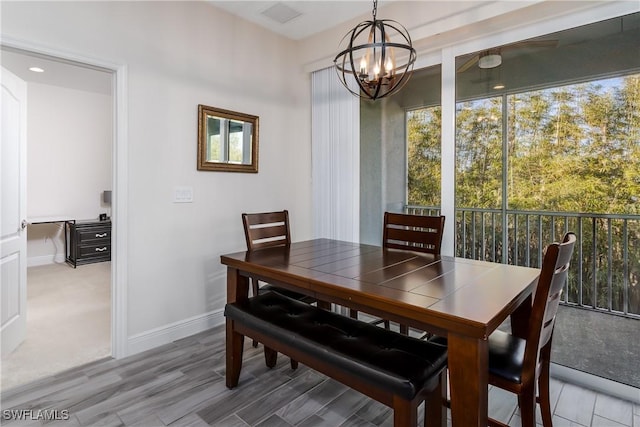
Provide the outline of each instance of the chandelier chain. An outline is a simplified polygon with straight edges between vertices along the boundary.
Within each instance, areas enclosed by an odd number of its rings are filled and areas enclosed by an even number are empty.
[[[373,21],[376,21],[377,11],[377,6],[378,0],[374,0],[373,3],[373,8],[372,13],[373,17]]]

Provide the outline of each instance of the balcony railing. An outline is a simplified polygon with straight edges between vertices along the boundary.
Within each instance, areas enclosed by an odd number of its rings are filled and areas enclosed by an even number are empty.
[[[517,265],[540,268],[544,246],[549,243],[561,239],[565,232],[572,231],[578,236],[570,273],[563,297],[564,304],[640,319],[640,215],[588,214],[578,213],[529,211],[490,209],[456,208],[456,256]],[[439,215],[439,207],[405,206],[406,213],[425,215]]]

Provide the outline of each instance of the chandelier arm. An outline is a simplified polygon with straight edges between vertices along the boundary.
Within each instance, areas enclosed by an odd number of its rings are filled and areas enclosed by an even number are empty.
[[[380,70],[381,74],[385,66],[385,61],[387,52],[388,40],[385,29],[385,25],[381,22],[379,23],[381,24],[379,28],[381,40],[381,45],[380,52],[381,50],[380,65]],[[383,77],[383,75],[382,74],[380,80],[381,81]]]
[[[351,67],[352,73],[355,77],[357,82],[358,81],[359,83],[359,76],[358,76],[356,67],[354,61],[354,57],[351,53],[351,55],[348,55],[350,67]]]
[[[395,20],[391,20],[385,19],[387,20],[380,20],[377,22],[382,22],[384,25],[393,29],[400,35],[410,44],[411,44],[411,38],[406,28],[396,21]]]
[[[415,49],[409,46],[399,43],[392,43],[394,42],[386,43],[381,43],[371,43],[361,44],[353,47],[353,49],[347,48],[340,52],[337,56],[345,53],[351,50],[355,51],[367,48],[378,47],[382,48],[384,44],[387,47],[391,47],[403,49],[403,50],[415,52]]]
[[[350,44],[352,44],[355,39],[364,31],[369,27],[372,22],[373,21],[364,21],[360,23],[350,31],[342,37],[341,43],[349,36],[351,35],[350,40]]]

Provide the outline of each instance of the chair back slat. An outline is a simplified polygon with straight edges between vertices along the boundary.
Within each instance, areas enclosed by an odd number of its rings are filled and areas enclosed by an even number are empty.
[[[257,227],[251,228],[251,236],[254,242],[259,240],[266,239],[273,239],[273,238],[286,240],[287,231],[285,224],[279,223],[281,224],[274,224],[267,227]]]
[[[550,244],[545,250],[542,268],[535,294],[531,314],[530,330],[525,351],[525,365],[529,363],[538,364],[538,355],[541,349],[550,343],[552,338],[556,315],[564,286],[566,282],[571,258],[576,241],[576,235],[570,232],[564,235],[563,242]]]
[[[288,215],[288,210],[264,213],[242,214],[243,223],[248,251],[264,248],[279,246],[287,246],[291,244],[289,220]]]
[[[400,214],[385,212],[384,218],[383,239],[383,247],[390,248],[416,251],[440,255],[443,234],[445,217],[443,216],[429,216]]]

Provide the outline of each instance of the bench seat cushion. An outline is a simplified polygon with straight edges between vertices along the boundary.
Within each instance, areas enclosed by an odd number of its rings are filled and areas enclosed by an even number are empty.
[[[235,303],[226,305],[225,315],[256,331],[270,336],[287,345],[325,361],[340,370],[376,387],[383,387],[404,398],[411,399],[421,390],[434,388],[438,381],[438,375],[446,366],[447,353],[446,346],[427,342],[384,329],[303,303],[274,292],[262,292],[257,296],[250,298],[241,304]]]

